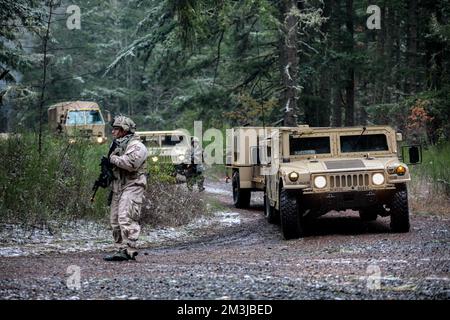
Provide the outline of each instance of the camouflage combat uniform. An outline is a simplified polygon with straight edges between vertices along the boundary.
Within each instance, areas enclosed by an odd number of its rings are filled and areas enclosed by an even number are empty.
[[[117,140],[118,146],[110,157],[110,161],[114,166],[114,179],[112,183],[112,196],[110,221],[113,229],[113,235],[116,247],[120,250],[125,249],[129,256],[134,257],[137,253],[137,248],[136,243],[140,233],[140,228],[139,219],[145,191],[147,185],[146,166],[146,161],[148,154],[147,148],[141,142],[138,136],[133,134],[129,134]]]

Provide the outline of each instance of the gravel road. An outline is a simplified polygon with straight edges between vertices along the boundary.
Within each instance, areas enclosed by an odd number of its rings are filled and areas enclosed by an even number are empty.
[[[52,252],[37,256],[0,257],[0,299],[450,299],[450,222],[448,217],[412,215],[411,219],[412,231],[406,234],[390,234],[389,229],[389,218],[379,218],[374,222],[361,222],[356,212],[330,213],[314,221],[309,227],[309,235],[303,239],[288,241],[283,240],[278,226],[270,225],[264,220],[261,196],[255,197],[249,210],[237,210],[232,207],[230,186],[208,181],[207,194],[229,210],[232,223],[205,227],[187,239],[181,240],[173,239],[148,245],[142,249],[136,261],[128,262],[104,262],[102,258],[105,252],[100,250],[72,253]]]

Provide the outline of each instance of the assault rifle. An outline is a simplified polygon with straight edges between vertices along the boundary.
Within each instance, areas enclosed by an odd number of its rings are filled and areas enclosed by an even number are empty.
[[[91,202],[94,202],[96,193],[99,187],[106,188],[108,187],[113,179],[113,171],[112,173],[113,166],[110,162],[109,159],[112,153],[113,153],[117,146],[116,140],[114,139],[111,144],[107,157],[106,156],[102,156],[100,163],[101,171],[99,176],[95,182],[94,183],[92,190],[93,190],[93,194],[91,198]],[[108,205],[110,203],[109,199],[108,201]]]

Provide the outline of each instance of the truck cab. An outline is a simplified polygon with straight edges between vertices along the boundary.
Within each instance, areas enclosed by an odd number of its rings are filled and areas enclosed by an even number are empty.
[[[107,142],[106,131],[105,133],[106,125],[105,120],[98,104],[94,102],[86,101],[74,101],[70,102],[63,102],[53,105],[48,108],[48,116],[49,126],[52,131],[71,137],[70,141],[73,142],[78,138],[87,138],[97,143],[101,144]],[[110,117],[109,112],[107,114],[109,119]]]

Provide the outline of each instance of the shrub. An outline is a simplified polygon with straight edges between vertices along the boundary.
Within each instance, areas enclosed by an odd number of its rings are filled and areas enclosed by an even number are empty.
[[[100,192],[97,201],[93,204],[89,201],[94,177],[99,173],[98,164],[101,154],[105,153],[105,146],[94,145],[80,139],[71,145],[66,137],[43,136],[43,148],[40,155],[37,150],[37,136],[29,133],[14,135],[0,142],[0,155],[4,162],[0,170],[0,196],[1,220],[6,221],[41,226],[45,225],[49,220],[62,222],[82,218],[104,216],[106,209],[105,202],[106,196]]]
[[[424,150],[423,155],[423,160],[422,164],[415,166],[411,166],[412,179],[411,190],[413,207],[420,211],[450,214],[450,153],[450,142],[445,143],[430,147]]]
[[[107,205],[108,189],[99,188],[94,204],[90,202],[93,184],[100,172],[100,158],[108,152],[108,146],[94,144],[78,138],[76,143],[70,145],[68,137],[43,136],[43,148],[40,155],[37,150],[37,135],[29,133],[25,133],[0,140],[0,155],[3,164],[0,168],[0,221],[44,228],[60,226],[66,222],[81,219],[102,219],[106,221],[109,216],[109,209]],[[152,226],[163,225],[181,225],[206,212],[206,208],[201,197],[191,193],[181,186],[175,185],[172,164],[152,165],[149,160],[149,177],[143,213],[142,223],[148,223]]]

